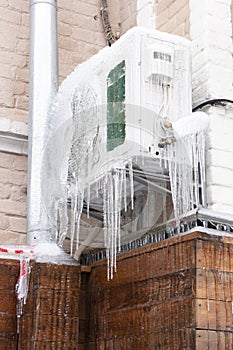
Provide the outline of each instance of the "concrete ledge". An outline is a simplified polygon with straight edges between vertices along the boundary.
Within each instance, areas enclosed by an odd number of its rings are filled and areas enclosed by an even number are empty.
[[[13,121],[9,119],[5,118],[1,118],[3,119],[0,119],[0,151],[11,153],[13,153],[23,155],[27,155],[28,139],[28,128],[27,124],[20,122]]]

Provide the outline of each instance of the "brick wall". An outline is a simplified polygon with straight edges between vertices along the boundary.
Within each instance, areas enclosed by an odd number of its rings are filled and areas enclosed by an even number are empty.
[[[0,204],[0,244],[7,242],[10,244],[15,244],[13,243],[21,244],[25,243],[26,234],[26,192],[27,176],[26,172],[27,166],[27,157],[25,156],[16,155],[0,152],[0,197],[1,195]]]
[[[29,51],[29,15],[28,10],[29,4],[29,0],[6,0],[4,1],[0,1],[0,34],[1,34],[0,49],[0,117],[6,117],[15,120],[27,122],[28,98],[28,73]]]
[[[58,35],[59,57],[59,61],[60,81],[64,79],[69,74],[70,74],[77,65],[97,52],[106,45],[105,37],[100,16],[100,1],[96,0],[78,1],[74,2],[70,0],[58,0]]]
[[[106,45],[105,36],[100,15],[101,0],[77,1],[75,7],[72,1],[58,0],[58,35],[59,57],[60,83],[68,74],[70,74],[75,67],[75,66],[93,55]],[[128,1],[119,0],[119,2],[113,1],[108,1],[109,17],[110,22],[114,34],[120,33],[121,35],[136,24],[137,4],[136,0],[126,0]]]
[[[0,2],[0,32],[1,36],[0,49],[0,118],[7,118],[16,121],[23,122],[27,122],[28,114],[28,75],[29,53],[29,0],[6,0]],[[18,243],[19,244],[25,243],[26,234],[26,198],[27,168],[27,157],[19,155],[0,152],[0,244],[8,242],[10,244]]]
[[[170,33],[182,36],[189,38],[189,30],[190,26],[189,19],[189,0],[155,0],[155,13],[156,29]]]
[[[119,16],[121,25],[120,29],[122,34],[124,33],[129,29],[134,26],[136,26],[137,8],[137,1],[135,0],[129,0],[123,1],[125,0],[120,0],[120,11]]]

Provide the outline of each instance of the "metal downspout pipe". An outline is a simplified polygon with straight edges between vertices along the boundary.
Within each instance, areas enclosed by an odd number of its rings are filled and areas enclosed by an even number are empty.
[[[30,0],[30,67],[29,90],[29,129],[28,162],[28,197],[27,201],[28,207],[27,218],[28,222],[27,227],[27,242],[29,245],[43,243],[53,242],[53,237],[50,237],[49,226],[49,221],[43,201],[42,188],[42,179],[41,172],[43,160],[43,155],[46,144],[46,133],[49,126],[48,113],[49,107],[52,100],[57,91],[58,85],[58,69],[57,46],[57,15],[56,0]]]

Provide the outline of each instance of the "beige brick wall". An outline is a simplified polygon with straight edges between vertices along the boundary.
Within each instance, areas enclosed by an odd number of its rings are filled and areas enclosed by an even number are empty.
[[[190,13],[189,8],[189,0],[155,0],[155,5],[156,25],[156,29],[170,33],[182,36],[189,38],[190,27],[189,14]]]
[[[0,44],[0,118],[6,117],[12,120],[26,122],[28,117],[28,75],[29,53],[29,0],[4,0],[0,2],[0,33],[1,37]],[[4,153],[0,152],[0,243],[18,244],[25,243],[26,239],[26,194],[27,172],[27,157],[23,156]]]
[[[100,15],[101,2],[100,0],[76,1],[75,7],[72,0],[58,0],[58,34],[59,56],[60,78],[60,82],[69,74],[71,73],[75,66],[99,51],[102,47],[106,46],[106,42]],[[109,17],[113,32],[115,34],[119,31],[121,35],[136,24],[137,6],[137,0],[119,0],[119,2],[115,1],[108,1]]]
[[[27,180],[27,157],[25,156],[16,155],[0,152],[0,244],[6,243],[13,244],[15,243],[22,244],[26,242],[26,198],[27,186],[26,188]]]
[[[68,74],[70,74],[77,65],[97,52],[106,45],[106,43],[100,16],[100,1],[98,0],[77,1],[67,0],[58,0],[58,35],[59,57],[60,83]]]
[[[122,35],[124,33],[132,27],[137,25],[136,21],[137,15],[137,1],[135,0],[120,0],[119,16],[121,25],[121,31]]]
[[[0,46],[0,117],[6,117],[15,120],[27,122],[28,98],[28,78],[29,46],[29,27],[28,0],[4,0],[0,2],[0,36],[1,34]]]

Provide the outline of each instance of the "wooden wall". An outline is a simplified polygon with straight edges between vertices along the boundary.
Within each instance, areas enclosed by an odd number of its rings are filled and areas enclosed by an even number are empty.
[[[233,238],[201,233],[193,233],[171,239],[118,256],[117,270],[113,280],[107,281],[106,261],[95,263],[92,268],[68,265],[56,265],[32,262],[29,296],[21,319],[18,349],[17,346],[15,285],[19,270],[19,263],[15,260],[0,260],[0,349],[9,350],[158,350],[233,350]]]
[[[40,263],[35,263],[32,267],[32,273],[30,281],[30,291],[29,296],[21,322],[19,345],[19,350],[71,350],[78,349],[79,323],[79,304],[81,275],[79,266],[65,265],[59,265]]]
[[[0,293],[0,350],[71,350],[78,349],[79,323],[79,314],[80,286],[81,278],[79,266],[71,265],[59,265],[44,263],[39,263],[31,262],[31,267],[30,288],[26,305],[24,307],[20,322],[19,337],[17,337],[16,306],[16,300],[15,287],[19,272],[19,262],[16,260],[6,260],[0,259],[0,278],[1,282]]]
[[[16,300],[15,287],[17,280],[19,272],[19,264],[16,260],[11,260],[1,259],[0,262],[0,325],[0,349],[11,350],[16,349],[17,341],[17,337],[16,308]]]
[[[195,233],[162,242],[146,248],[119,256],[118,260],[117,271],[112,281],[106,281],[106,267],[103,263],[96,263],[93,267],[87,283],[87,294],[88,320],[89,330],[82,349],[114,350],[118,349],[157,350],[180,349],[199,350],[233,350],[233,239],[197,233]]]

